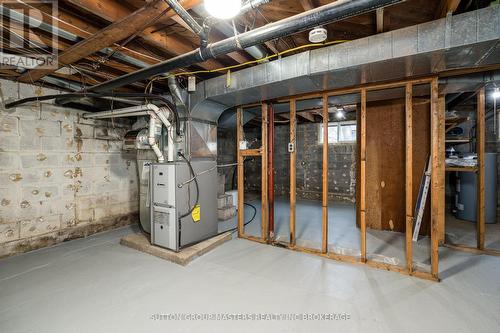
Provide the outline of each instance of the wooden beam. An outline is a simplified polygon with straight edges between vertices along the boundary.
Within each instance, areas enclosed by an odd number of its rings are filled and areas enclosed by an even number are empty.
[[[71,33],[81,38],[87,38],[100,30],[97,26],[92,25],[76,16],[59,9],[57,19],[58,28]],[[51,25],[53,24],[52,12],[52,8],[48,6],[41,0],[30,0],[29,2],[30,6],[24,5],[21,3],[16,3],[15,7],[10,9],[17,11],[21,11],[22,8],[29,10],[31,5],[40,10],[38,19],[40,19],[44,22]],[[133,46],[129,47],[125,46],[119,46],[117,43],[109,47],[117,49],[122,53],[149,64],[155,64],[162,60],[160,59],[149,55],[139,51],[135,50]]]
[[[311,113],[312,112],[306,111],[301,111],[296,113],[297,115],[311,122],[315,122],[315,118],[314,117]]]
[[[382,33],[384,30],[384,8],[378,8],[376,11],[376,27],[377,33]]]
[[[136,71],[137,67],[129,66],[131,65],[124,64],[118,61],[109,59],[105,64],[100,64],[101,70],[99,71],[94,70],[94,76],[101,77],[107,80],[116,75],[122,75],[129,72]],[[24,37],[29,39],[29,40],[38,42],[43,45],[48,45],[53,43],[53,40],[49,37],[45,35],[41,34],[35,34],[31,31],[24,31],[23,27],[19,24],[15,22],[11,22],[9,28],[13,31],[19,34],[24,35]],[[66,50],[72,45],[62,39],[58,39],[56,44],[55,42],[53,46],[60,54]],[[98,57],[92,55],[85,58],[86,62],[97,63],[99,61]],[[109,77],[102,77],[105,72],[102,69],[102,67],[109,68],[116,71],[110,73]],[[9,48],[2,45],[4,48],[4,50],[9,50]],[[11,51],[19,51],[14,49]]]
[[[476,126],[477,130],[476,137],[477,135],[476,141],[477,161],[478,165],[477,180],[477,224],[477,247],[479,250],[483,250],[485,246],[485,163],[484,159],[485,149],[485,89],[483,86],[477,95],[477,122]]]
[[[296,103],[293,98],[290,102],[290,116],[289,114],[290,122],[290,142],[293,146],[293,150],[290,154],[290,222],[290,246],[295,246],[296,242],[296,160],[297,156],[296,137]]]
[[[444,212],[445,198],[444,187],[445,167],[444,158],[445,160],[444,141],[444,113],[440,112],[439,107],[438,84],[438,79],[436,78],[431,81],[431,160],[432,164],[431,177],[431,275],[438,279],[439,251],[439,225],[444,222]]]
[[[366,89],[361,89],[361,101],[360,124],[360,170],[360,204],[360,237],[361,239],[360,258],[362,262],[366,262],[366,192]]]
[[[114,22],[130,15],[131,11],[123,2],[108,0],[66,0],[70,3],[109,22]],[[155,32],[155,28],[149,27],[137,36],[144,40],[148,44],[156,47],[168,54],[177,55],[188,52],[198,47],[192,44],[188,41],[175,35],[167,35],[162,32]],[[219,62],[214,60],[210,60],[197,65],[205,69],[215,69],[225,66]],[[184,8],[187,10],[201,3],[201,0],[186,0],[181,2]],[[172,11],[168,11],[163,18],[168,19],[176,14]],[[164,1],[162,7],[159,7],[157,15],[168,7]]]
[[[145,41],[149,44],[162,50],[169,54],[177,55],[186,53],[191,51],[197,47],[192,44],[184,38],[181,38],[175,35],[168,35],[164,32],[153,32],[156,30],[152,27],[148,27],[139,36]],[[223,64],[216,60],[211,59],[197,65],[201,67],[209,70],[218,68],[225,67]]]
[[[153,0],[140,9],[108,26],[95,34],[70,47],[58,56],[58,66],[62,67],[66,65],[72,64],[100,50],[128,37],[133,34],[143,29],[148,22],[154,17],[158,15],[158,6],[164,2],[160,0]],[[36,81],[45,76],[55,71],[55,69],[36,69],[36,68],[27,72],[20,77],[18,81],[25,82],[31,82]]]
[[[268,104],[263,102],[261,105],[262,118],[261,137],[262,146],[261,149],[261,210],[262,214],[261,219],[261,237],[263,241],[267,242],[269,238],[269,227],[268,220],[269,216],[268,201],[268,157],[267,159],[268,151]]]
[[[439,3],[435,17],[437,19],[445,17],[449,12],[454,13],[457,9],[460,4],[461,0],[441,0],[441,2]]]
[[[304,11],[308,11],[315,8],[315,6],[312,1],[313,0],[299,0],[300,3],[304,10]]]
[[[237,110],[237,135],[236,139],[237,155],[237,190],[238,194],[237,199],[238,217],[238,237],[242,237],[244,233],[244,175],[244,159],[241,153],[240,147],[240,143],[243,139],[243,110],[240,106]]]
[[[405,231],[406,239],[406,265],[409,272],[413,272],[413,243],[412,239],[413,223],[413,103],[413,87],[411,83],[407,83],[405,91],[406,98],[405,102],[406,126],[405,138],[406,158],[405,164],[406,168],[405,194],[406,198],[406,233]]]
[[[323,109],[323,147],[322,176],[322,249],[322,253],[328,253],[328,186],[328,149],[329,145],[328,140],[329,117],[328,106],[328,95],[323,95],[322,105]]]
[[[64,0],[67,2],[91,14],[96,15],[110,22],[114,22],[117,16],[122,17],[127,16],[130,12],[130,7],[126,5],[126,2],[110,0]],[[166,2],[162,1],[158,8],[159,12],[169,9],[165,14],[158,22],[165,22],[177,15],[175,11],[171,10]],[[202,3],[202,0],[179,0],[179,3],[187,10],[192,8]]]

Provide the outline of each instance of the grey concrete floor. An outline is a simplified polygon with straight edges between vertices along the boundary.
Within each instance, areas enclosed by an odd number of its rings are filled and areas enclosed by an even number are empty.
[[[360,256],[360,232],[356,224],[356,209],[354,203],[330,202],[329,207],[328,239],[330,252],[355,256]],[[367,229],[367,255],[370,259],[396,265],[405,265],[405,235],[401,233]],[[314,201],[299,201],[296,206],[296,241],[298,245],[317,249],[321,249],[322,233],[322,207],[320,202]],[[278,198],[275,203],[275,232],[277,240],[289,242],[289,203],[288,199]],[[420,237],[418,241],[413,244],[415,265],[422,271],[430,271],[430,237]],[[256,219],[245,228],[245,233],[254,236],[260,236],[261,211],[260,200],[248,200],[257,210]],[[253,212],[251,208],[245,207],[245,221],[250,220]],[[236,224],[236,217],[231,220],[221,223],[222,227],[227,224],[227,228]]]
[[[451,213],[446,215],[445,231],[446,233],[446,241],[451,244],[460,244],[475,247],[477,243],[476,236],[476,223],[455,218]],[[494,250],[500,251],[500,223],[491,224],[485,224],[485,247]]]
[[[479,332],[499,332],[500,322],[500,258],[453,251],[446,248],[441,249],[440,275],[444,279],[440,284],[364,266],[344,263],[240,239],[233,239],[183,267],[120,245],[118,240],[124,235],[138,230],[127,226],[121,229],[62,244],[0,261],[0,332],[235,332],[273,331],[278,332]],[[333,313],[348,313],[351,319],[340,321],[174,321],[150,319],[153,314],[180,313]]]

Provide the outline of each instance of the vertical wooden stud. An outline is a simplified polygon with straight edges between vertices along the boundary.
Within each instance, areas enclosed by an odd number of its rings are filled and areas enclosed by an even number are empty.
[[[445,202],[444,187],[445,170],[444,167],[445,152],[444,145],[444,114],[439,107],[438,84],[437,77],[431,81],[431,156],[432,160],[431,181],[431,274],[434,278],[438,278],[439,252],[439,226],[444,223],[444,206]]]
[[[243,139],[243,127],[242,123],[243,115],[243,110],[240,106],[237,110],[237,140],[236,144],[237,148],[237,189],[238,195],[237,199],[238,217],[238,237],[241,237],[244,233],[244,159],[240,151],[240,143]]]
[[[267,103],[262,103],[261,106],[262,123],[261,136],[262,147],[261,148],[261,203],[262,207],[261,230],[261,237],[263,241],[267,241],[269,237],[269,230],[268,219],[269,215],[268,206],[268,158],[267,160],[268,152],[268,107]]]
[[[445,209],[444,204],[439,207],[438,214],[438,232],[437,236],[439,245],[443,245],[445,242]],[[445,115],[446,109],[446,103],[445,96],[439,96],[438,101],[438,110],[440,117],[441,115],[440,121],[444,122]],[[445,156],[445,134],[444,129],[439,132],[440,138],[440,147],[439,147],[442,155]],[[445,199],[445,194],[444,175],[442,175],[443,179],[442,180],[442,190],[440,189],[441,192],[438,194],[442,197],[443,203]],[[445,168],[445,162],[443,162],[443,168]],[[444,170],[439,172],[445,172]]]
[[[411,273],[413,270],[413,244],[412,240],[413,222],[413,146],[413,118],[413,106],[412,102],[413,92],[413,87],[411,83],[407,83],[406,86],[405,100],[406,126],[405,140],[406,152],[406,162],[405,160],[406,172],[405,190],[406,200],[406,263],[408,272]]]
[[[329,145],[328,140],[328,126],[329,122],[328,103],[328,97],[325,93],[322,100],[323,106],[323,110],[322,114],[323,118],[323,150],[322,173],[322,249],[321,247],[322,253],[328,253],[328,149]]]
[[[296,135],[296,102],[293,98],[290,102],[290,142],[293,146],[293,149],[290,153],[290,245],[295,247],[296,237],[296,160],[297,156]]]
[[[485,244],[485,171],[485,163],[484,159],[485,149],[485,91],[484,87],[478,92],[477,99],[477,122],[476,126],[477,130],[476,137],[477,137],[476,144],[478,170],[477,173],[477,224],[477,248],[483,251]]]
[[[360,131],[360,181],[360,203],[359,201],[360,209],[360,217],[361,259],[362,262],[366,262],[366,89],[362,89],[361,94]]]

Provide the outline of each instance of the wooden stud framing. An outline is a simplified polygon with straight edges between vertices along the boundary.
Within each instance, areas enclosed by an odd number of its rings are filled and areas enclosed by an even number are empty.
[[[484,171],[485,167],[484,157],[485,149],[485,91],[484,86],[479,92],[477,96],[477,125],[476,123],[477,132],[476,136],[477,138],[476,145],[478,169],[477,176],[477,198],[478,196],[477,205],[477,247],[480,251],[484,249],[485,241],[485,175]]]
[[[490,249],[486,248],[481,250],[476,247],[469,246],[461,244],[453,244],[445,243],[444,246],[452,249],[475,254],[484,254],[496,256],[500,256],[500,251],[498,250]]]
[[[333,90],[333,91],[292,96],[278,102],[290,102],[290,141],[295,143],[296,133],[296,101],[309,98],[323,98],[323,122],[324,126],[323,167],[323,230],[322,249],[314,249],[295,245],[296,171],[296,146],[291,154],[290,177],[290,242],[274,241],[270,244],[301,252],[308,253],[335,260],[352,263],[362,263],[378,269],[391,271],[433,281],[439,281],[438,274],[438,238],[435,228],[444,223],[444,113],[439,110],[438,82],[436,77],[426,78],[380,84],[371,84],[356,88]],[[425,84],[431,83],[431,132],[432,180],[431,205],[432,212],[431,249],[431,273],[419,271],[412,267],[412,243],[408,244],[408,227],[407,231],[407,263],[406,267],[388,264],[367,259],[366,252],[366,142],[366,107],[367,91],[402,87],[406,87],[406,133],[407,141],[406,148],[407,152],[406,159],[406,190],[409,194],[406,199],[406,216],[413,219],[412,202],[412,178],[407,176],[411,173],[413,158],[411,147],[413,130],[412,125],[413,98],[411,92],[412,85]],[[327,100],[329,96],[343,95],[350,93],[361,93],[360,132],[360,197],[359,201],[360,213],[361,257],[329,253],[327,233],[328,229],[328,179],[326,174],[328,163],[328,105]],[[239,237],[261,243],[269,243],[267,235],[267,180],[263,180],[262,197],[262,223],[263,237],[256,237],[238,233]],[[267,105],[262,103],[262,137],[263,143],[267,142]],[[267,167],[266,157],[267,145],[263,145],[260,149],[253,151],[250,155],[259,154],[263,159],[262,163]],[[241,115],[239,114],[238,127],[241,127],[238,137],[242,136]],[[238,173],[238,193],[240,193],[240,178]],[[267,174],[267,168],[261,171],[264,178]],[[244,156],[243,150],[238,156],[238,161]],[[240,213],[238,224],[240,228]],[[413,222],[407,219],[407,224]],[[242,168],[242,161],[238,168]]]
[[[329,121],[328,104],[328,99],[327,95],[323,95],[323,99],[322,101],[323,105],[323,110],[322,114],[323,118],[323,150],[322,173],[322,248],[322,253],[328,253],[328,144],[328,125]]]
[[[261,212],[262,212],[261,225],[261,236],[262,240],[267,242],[269,237],[268,212],[269,214],[268,205],[268,157],[267,159],[268,151],[268,104],[263,102],[261,105],[262,120],[261,139],[262,144],[261,151],[261,203],[262,207]]]
[[[359,197],[360,215],[360,221],[361,257],[361,261],[366,262],[366,192],[366,99],[367,95],[366,89],[361,89],[361,94],[360,131],[360,177],[359,181],[360,183],[360,193]]]
[[[444,212],[445,198],[444,189],[445,167],[444,158],[445,160],[444,137],[444,112],[440,112],[438,90],[438,80],[436,78],[431,81],[431,157],[432,162],[431,177],[431,275],[438,279],[439,247],[439,233],[440,225],[444,224]]]
[[[443,175],[442,184],[443,187],[442,192],[439,193],[443,201],[443,207],[439,206],[438,217],[438,228],[437,237],[439,245],[443,245],[445,241],[445,210],[444,205],[445,199],[444,186],[444,173]],[[445,96],[439,96],[438,101],[438,109],[439,115],[444,119],[440,119],[443,123],[445,122],[445,118],[446,106]],[[442,159],[446,158],[445,157],[445,129],[441,129],[439,135],[440,144],[439,148],[441,152]],[[446,173],[446,166],[443,160],[444,170]],[[443,171],[440,171],[442,175]],[[441,126],[445,127],[444,124]]]
[[[406,130],[405,135],[406,157],[405,165],[406,171],[405,191],[406,199],[406,204],[405,208],[406,212],[406,264],[408,272],[413,272],[413,243],[412,239],[413,223],[413,123],[413,87],[411,83],[407,83],[405,91],[405,114]]]
[[[408,83],[412,83],[414,85],[427,84],[431,82],[435,77],[425,77],[423,78],[405,80],[383,83],[371,83],[352,88],[343,88],[335,89],[327,91],[319,92],[308,93],[289,96],[285,98],[281,98],[277,100],[278,103],[287,102],[294,98],[297,101],[306,99],[317,98],[322,98],[322,96],[326,94],[328,97],[349,94],[354,93],[358,93],[364,89],[367,91],[387,89],[396,88],[404,86]]]
[[[297,156],[296,137],[296,102],[292,99],[290,102],[290,142],[293,146],[293,150],[290,154],[290,222],[290,246],[295,246],[296,238],[296,160]]]
[[[237,110],[237,140],[236,144],[237,148],[237,189],[238,195],[237,199],[238,217],[238,237],[242,237],[244,233],[244,158],[240,150],[240,143],[243,139],[243,127],[242,123],[243,117],[243,110],[240,106]]]

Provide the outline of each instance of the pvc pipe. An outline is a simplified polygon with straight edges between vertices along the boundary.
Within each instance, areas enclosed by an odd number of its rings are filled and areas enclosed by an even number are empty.
[[[138,112],[133,112],[125,114],[105,115],[98,115],[91,118],[93,119],[101,119],[116,118],[125,117],[142,116],[149,115],[153,112],[151,111],[136,111]]]
[[[159,163],[163,163],[164,161],[164,157],[158,146],[156,142],[155,136],[156,128],[156,115],[151,114],[149,124],[149,129],[148,142],[152,149],[156,155]]]
[[[148,142],[158,158],[158,162],[163,163],[164,161],[164,157],[156,144],[154,127],[157,117],[167,129],[167,162],[174,162],[174,142],[173,138],[174,134],[173,127],[168,118],[170,111],[168,108],[164,107],[160,108],[152,103],[144,105],[130,107],[117,110],[92,113],[88,114],[84,114],[84,118],[100,119],[104,118],[127,117],[129,116],[150,115],[149,133]]]
[[[145,104],[142,105],[129,107],[116,110],[105,111],[92,113],[87,113],[83,115],[84,118],[89,119],[96,118],[94,119],[101,118],[114,117],[121,116],[125,116],[130,113],[142,112],[151,110],[151,109],[147,107],[154,104],[150,104],[144,105]]]

